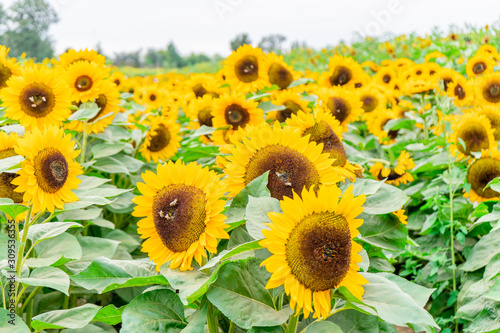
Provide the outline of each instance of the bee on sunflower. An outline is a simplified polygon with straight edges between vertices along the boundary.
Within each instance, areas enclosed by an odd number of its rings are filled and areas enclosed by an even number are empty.
[[[322,154],[323,146],[309,141],[309,137],[302,137],[300,131],[287,127],[282,129],[279,123],[275,122],[273,127],[264,122],[255,128],[247,130],[248,137],[238,138],[229,149],[231,155],[225,156],[228,161],[225,165],[224,171],[228,177],[228,188],[231,196],[235,196],[251,181],[269,170],[269,178],[268,187],[273,198],[281,199],[285,196],[292,197],[293,191],[300,193],[303,188],[315,188],[321,184],[331,185],[341,181],[341,177],[332,166],[334,160],[329,158],[329,154]]]
[[[273,254],[261,263],[272,274],[265,288],[270,289],[284,285],[285,293],[290,296],[290,306],[298,316],[302,309],[305,319],[313,312],[313,318],[327,319],[331,311],[331,292],[333,288],[345,287],[357,298],[361,300],[364,293],[363,285],[369,282],[358,273],[359,269],[358,264],[363,260],[359,254],[363,247],[353,240],[359,233],[358,229],[364,221],[356,218],[362,211],[366,197],[362,195],[354,197],[351,185],[342,194],[336,185],[331,186],[321,186],[318,191],[303,189],[300,194],[294,193],[293,198],[285,197],[280,203],[283,213],[268,213],[270,230],[261,230],[266,238],[258,243],[266,248]]]
[[[17,185],[16,192],[23,193],[23,201],[33,205],[33,212],[46,211],[54,212],[55,208],[64,209],[64,203],[77,201],[78,197],[70,190],[76,189],[81,181],[76,177],[82,174],[82,168],[74,159],[80,154],[80,150],[75,150],[71,135],[64,135],[64,131],[56,126],[49,126],[42,129],[36,128],[17,141],[14,147],[16,154],[27,157],[21,164],[21,168],[18,172],[19,176],[12,180],[12,185]]]
[[[186,165],[182,161],[170,162],[157,165],[156,174],[148,170],[141,175],[144,183],[138,182],[137,186],[141,194],[132,200],[137,204],[132,215],[143,218],[138,222],[138,232],[141,238],[146,239],[142,246],[142,251],[147,253],[151,260],[155,262],[157,271],[164,264],[170,262],[170,268],[174,269],[178,268],[182,271],[192,270],[193,257],[199,265],[203,265],[203,258],[207,257],[206,251],[217,254],[217,239],[228,239],[229,235],[224,229],[230,227],[224,223],[226,217],[222,213],[225,203],[222,199],[226,190],[221,184],[220,175],[193,162]]]
[[[475,160],[468,169],[467,174],[467,181],[471,187],[469,193],[464,193],[464,198],[469,198],[473,202],[481,202],[493,200],[499,200],[500,194],[491,188],[485,188],[487,184],[497,177],[500,177],[500,152],[496,149],[492,149],[488,150],[482,150],[481,157]]]
[[[29,66],[24,68],[21,76],[11,76],[7,83],[7,86],[0,90],[0,98],[3,102],[3,106],[6,107],[5,116],[11,119],[16,120],[29,131],[36,127],[42,128],[49,125],[59,125],[70,116],[71,97],[65,82],[60,77],[60,72],[42,65],[40,66]]]
[[[180,146],[181,137],[179,134],[181,126],[175,120],[164,117],[154,117],[151,122],[151,129],[146,133],[146,138],[142,146],[139,150],[144,158],[149,162],[152,160],[157,164],[159,160],[166,161],[170,157],[174,156]]]
[[[480,115],[476,112],[469,112],[462,115],[453,116],[451,125],[453,133],[449,136],[450,148],[450,153],[459,160],[465,159],[473,156],[473,153],[479,153],[484,149],[497,149],[498,144],[494,137],[494,131],[488,119],[485,115]]]
[[[266,57],[264,53],[260,48],[256,48],[250,45],[241,46],[229,56],[227,58],[224,62],[224,71],[225,81],[236,91],[243,93],[254,92],[263,88],[268,84],[269,80],[267,72]]]
[[[388,167],[384,166],[381,162],[378,162],[371,167],[369,171],[375,179],[380,180],[387,178],[386,183],[398,186],[401,184],[406,184],[414,180],[413,176],[408,171],[415,167],[415,164],[409,153],[403,150],[400,154],[397,161],[397,165],[393,168]]]

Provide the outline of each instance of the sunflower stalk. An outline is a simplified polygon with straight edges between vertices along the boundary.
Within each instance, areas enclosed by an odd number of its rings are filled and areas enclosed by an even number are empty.
[[[87,142],[87,135],[88,137],[87,130],[87,124],[88,120],[86,119],[84,119],[84,127],[82,140],[80,156],[80,164],[81,164],[85,163],[85,159]]]
[[[451,161],[451,156],[449,153],[448,158],[448,164],[449,186],[449,198],[450,220],[450,248],[452,263],[452,282],[453,292],[456,292],[457,289],[456,272],[455,249],[454,248],[454,228],[453,205],[453,201],[455,190],[453,189],[452,174],[452,168],[453,164]],[[459,333],[458,326],[458,320],[459,319],[455,318],[455,332]],[[457,303],[455,300],[454,309],[454,313],[458,312],[457,311]]]
[[[296,333],[299,316],[300,313],[295,314],[297,315],[293,314],[291,315],[286,329],[286,333]]]
[[[22,243],[19,247],[18,252],[16,263],[16,274],[18,278],[21,276],[22,265],[23,261],[23,257],[28,234],[29,228],[31,221],[31,217],[33,209],[33,204],[30,204],[26,214],[25,225],[23,231],[22,239],[19,239],[19,233],[17,238]],[[15,285],[14,294],[16,297],[16,309],[17,307],[17,300],[19,284],[19,280],[16,280]]]
[[[207,322],[209,333],[218,333],[219,331],[217,323],[217,319],[215,315],[214,317],[214,308],[213,304],[209,303],[208,307],[207,316]]]

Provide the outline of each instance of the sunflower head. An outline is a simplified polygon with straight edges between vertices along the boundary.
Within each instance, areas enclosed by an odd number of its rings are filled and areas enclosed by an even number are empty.
[[[0,198],[8,198],[12,199],[16,203],[23,203],[23,194],[15,191],[16,186],[12,184],[12,180],[19,176],[15,173],[4,172],[0,174]],[[0,130],[0,160],[9,157],[16,156],[17,154],[15,151],[14,147],[20,137],[17,133],[12,132],[8,134]]]
[[[62,68],[66,68],[75,63],[79,61],[83,61],[95,63],[97,65],[101,67],[105,65],[105,57],[97,53],[97,51],[91,50],[86,49],[77,51],[73,49],[71,49],[66,52],[60,55],[59,59],[60,59],[59,63]]]
[[[308,102],[302,99],[300,95],[293,91],[288,90],[284,90],[275,92],[271,95],[271,99],[272,103],[276,105],[285,107],[285,109],[277,111],[272,111],[266,114],[266,119],[277,119],[280,123],[284,122],[292,116],[296,114],[301,111],[307,113],[311,112],[308,106]]]
[[[235,90],[243,93],[256,91],[265,87],[268,81],[266,65],[265,55],[260,48],[255,48],[249,45],[241,46],[229,56],[224,63],[224,72],[226,80],[233,88]]]
[[[8,58],[7,53],[8,55],[9,49],[2,45],[0,45],[0,89],[4,88],[7,84],[7,82],[11,76],[17,76],[21,75],[21,66],[17,63],[15,58]]]
[[[164,263],[169,262],[172,269],[178,268],[182,271],[191,270],[193,257],[201,266],[203,257],[207,257],[206,250],[212,253],[217,253],[217,238],[229,238],[228,234],[223,230],[229,226],[224,224],[225,216],[221,214],[226,201],[221,200],[225,191],[224,186],[220,186],[220,176],[193,162],[187,165],[179,161],[175,163],[159,164],[155,173],[147,171],[142,175],[144,182],[136,184],[142,195],[137,197],[133,201],[137,204],[132,215],[143,218],[138,223],[138,233],[147,240],[143,243],[143,250],[157,265],[157,271]]]
[[[344,128],[344,131],[347,131],[347,125],[352,122],[357,120],[363,112],[362,103],[356,93],[343,88],[337,88],[325,89],[326,88],[318,90],[318,94],[323,104],[329,109],[331,113],[341,124]]]
[[[470,193],[467,193],[463,196],[468,197],[475,202],[481,202],[491,200],[498,200],[500,193],[490,188],[485,186],[494,179],[500,176],[500,153],[496,150],[483,150],[480,158],[474,161],[468,169],[467,180],[471,187]]]
[[[152,121],[150,130],[146,135],[145,141],[139,151],[148,162],[152,160],[156,163],[160,160],[165,161],[176,153],[180,145],[181,138],[179,134],[180,129],[180,125],[176,123],[176,119],[170,119],[166,117],[155,117]]]
[[[48,126],[43,132],[36,128],[18,141],[15,150],[18,155],[26,156],[25,160],[21,162],[21,168],[18,172],[19,176],[11,182],[18,186],[15,191],[24,192],[23,201],[32,203],[34,212],[47,210],[53,212],[57,208],[62,209],[65,202],[71,202],[79,199],[70,190],[76,189],[81,181],[76,177],[82,173],[81,166],[73,160],[81,152],[74,149],[74,145],[70,135],[64,135],[64,131],[55,126]]]
[[[480,78],[476,84],[476,94],[477,102],[480,104],[495,105],[499,105],[500,101],[500,73],[495,72],[493,73],[487,74]]]
[[[263,123],[257,128],[247,133],[252,135],[237,142],[230,149],[231,155],[226,158],[231,162],[226,165],[225,172],[228,176],[230,192],[234,196],[251,181],[269,170],[268,187],[273,198],[281,199],[285,196],[291,197],[293,192],[301,192],[303,188],[315,188],[321,184],[330,184],[338,182],[341,178],[332,166],[333,161],[329,159],[327,154],[321,154],[322,146],[309,141],[309,137],[301,137],[301,132],[286,126],[283,130],[279,123],[275,122],[274,126],[270,127],[267,123]]]
[[[292,82],[300,77],[300,73],[294,71],[292,67],[285,62],[282,55],[279,56],[273,53],[267,54],[267,59],[268,75],[270,83],[276,85],[281,89],[286,89]]]
[[[476,112],[470,112],[460,116],[456,116],[454,121],[452,123],[452,128],[453,132],[450,138],[452,144],[450,147],[450,151],[453,155],[457,155],[457,159],[463,159],[472,155],[472,152],[480,152],[484,149],[491,149],[497,147],[497,142],[494,138],[494,129],[492,129],[490,123],[485,115],[480,115]]]
[[[80,60],[75,62],[69,66],[67,68],[64,74],[64,78],[72,94],[72,100],[78,102],[83,102],[92,101],[99,96],[101,86],[104,84],[103,80],[109,76],[109,69],[99,66],[92,62]]]
[[[18,120],[28,131],[35,127],[41,127],[52,124],[59,124],[70,115],[69,107],[71,106],[69,93],[65,83],[60,77],[60,73],[56,70],[50,69],[44,66],[25,67],[21,76],[11,77],[7,83],[7,87],[3,88],[0,92],[0,98],[3,102],[6,108],[5,115],[11,119]]]
[[[338,87],[336,86],[354,87],[355,82],[357,82],[359,78],[364,72],[364,71],[360,64],[358,63],[350,57],[346,57],[338,55],[335,55],[330,59],[329,64],[329,71],[323,75],[320,79],[320,85],[327,87]]]
[[[350,186],[343,195],[336,186],[323,186],[317,191],[303,189],[300,196],[295,193],[292,199],[287,197],[280,202],[283,213],[268,213],[270,220],[270,230],[262,230],[265,237],[259,244],[268,248],[273,255],[261,263],[272,275],[266,286],[269,290],[284,284],[285,292],[291,297],[290,306],[298,312],[302,310],[306,319],[313,311],[315,318],[327,318],[331,309],[331,289],[344,286],[356,297],[361,299],[364,292],[362,285],[368,282],[357,272],[361,258],[358,253],[363,248],[352,240],[359,234],[357,229],[364,221],[356,218],[363,210],[362,205],[365,201],[365,195],[354,197]]]
[[[214,108],[212,112],[213,119],[212,120],[214,127],[219,128],[229,126],[230,129],[234,129],[243,128],[248,125],[261,123],[263,120],[263,111],[257,107],[259,103],[246,99],[245,95],[225,94],[215,101]]]
[[[493,72],[493,67],[495,66],[495,62],[492,58],[490,54],[481,52],[477,52],[467,63],[466,67],[467,77],[472,78]]]

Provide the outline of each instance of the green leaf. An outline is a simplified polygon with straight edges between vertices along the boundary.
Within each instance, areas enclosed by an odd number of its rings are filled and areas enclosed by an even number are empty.
[[[258,104],[258,108],[262,109],[264,113],[266,113],[272,111],[278,111],[286,109],[286,106],[282,105],[277,105],[271,102],[261,102]]]
[[[78,120],[82,121],[90,119],[96,116],[98,113],[100,109],[96,103],[92,102],[87,102],[81,104],[78,110],[73,113],[67,120],[74,121]]]
[[[31,332],[22,319],[16,314],[10,312],[2,307],[0,309],[0,332],[7,333],[29,333]]]
[[[500,247],[498,246],[500,237],[500,229],[492,231],[488,234],[484,236],[475,244],[467,258],[467,261],[462,265],[461,269],[467,272],[474,271],[483,267],[487,265],[494,256],[500,253]]]
[[[217,276],[218,270],[217,268],[210,276],[196,269],[189,271],[182,272],[178,269],[170,269],[169,264],[165,264],[160,267],[160,272],[167,280],[171,286],[179,291],[179,296],[181,301],[184,305],[188,305],[205,294],[209,287],[215,280]]]
[[[118,143],[101,143],[96,145],[92,147],[93,158],[96,159],[104,157],[112,156],[123,150],[125,143],[120,142]]]
[[[19,155],[15,155],[15,156],[8,157],[6,158],[0,159],[0,173],[2,173],[20,164],[21,161],[24,160],[24,157]]]
[[[131,301],[124,310],[122,316],[122,327],[120,331],[122,333],[153,332],[167,332],[171,333],[180,331],[188,325],[184,316],[184,308],[178,296],[171,290],[161,289],[163,290],[154,290],[140,295]]]
[[[77,260],[81,258],[82,254],[82,249],[76,237],[67,233],[63,233],[55,237],[48,239],[36,245],[35,246],[36,258],[28,258],[26,261],[26,265],[30,267],[41,267],[45,266],[63,264],[70,260]]]
[[[193,314],[188,318],[189,324],[180,332],[183,333],[195,333],[204,332],[205,324],[207,320],[208,303],[205,297],[201,304],[201,307]]]
[[[144,260],[114,260],[104,257],[99,257],[92,262],[87,268],[77,274],[70,277],[72,281],[88,290],[95,289],[98,293],[102,293],[120,288],[136,286],[141,286],[153,284],[167,284],[166,280],[163,276],[158,274],[155,269],[156,267],[154,263]]]
[[[207,293],[207,297],[221,312],[238,326],[245,329],[249,329],[253,326],[273,326],[280,325],[286,322],[293,311],[289,308],[285,308],[277,312],[274,302],[273,295],[270,290],[264,289],[271,274],[266,269],[260,266],[260,262],[256,258],[252,258],[228,263],[220,269],[217,279],[210,287]]]
[[[396,187],[386,184],[382,184],[375,194],[368,196],[366,201],[364,205],[364,212],[368,214],[385,214],[393,212],[400,209],[407,202],[409,198],[405,193]]]
[[[122,162],[115,158],[111,157],[104,157],[102,158],[96,159],[96,163],[93,164],[93,168],[100,171],[112,174],[116,174],[121,173],[128,175],[130,174],[128,169]]]
[[[384,183],[383,181],[379,181],[370,179],[356,179],[355,183],[346,182],[346,184],[342,186],[341,187],[343,193],[348,186],[352,186],[353,190],[353,195],[356,196],[363,194],[366,195],[370,195],[376,193]]]
[[[399,276],[393,274],[385,273],[380,273],[377,275],[382,276],[398,285],[402,291],[409,295],[420,307],[425,307],[428,302],[430,295],[437,289],[433,288],[427,288],[419,285]]]
[[[216,129],[217,128],[206,126],[207,125],[202,125],[190,136],[193,137],[199,137],[199,136],[212,134]]]
[[[14,202],[13,201],[9,199],[7,200],[12,201],[12,203],[10,202],[0,202],[0,211],[2,211],[12,218],[16,217],[20,214],[28,210],[28,207],[20,204],[13,203]]]
[[[360,273],[370,282],[362,287],[366,290],[363,296],[363,303],[375,309],[379,317],[383,320],[395,325],[404,326],[409,323],[416,324],[421,324],[438,327],[431,315],[420,306],[410,295],[406,293],[395,283],[389,280],[380,274],[366,273]]]
[[[120,242],[108,239],[86,236],[78,236],[77,239],[81,246],[82,250],[82,260],[93,260],[101,256],[109,258],[112,258]]]
[[[82,225],[78,223],[74,222],[51,222],[43,224],[36,224],[30,227],[28,231],[28,239],[32,240],[33,243],[37,244],[42,241],[48,239],[55,237],[63,233],[70,228],[78,227],[82,227]]]
[[[393,119],[388,121],[383,127],[384,131],[388,132],[391,130],[395,131],[397,130],[404,129],[408,129],[413,130],[416,122],[417,121],[405,118],[401,118],[397,119]]]
[[[111,179],[105,178],[96,177],[81,175],[80,174],[77,178],[81,179],[81,182],[79,185],[78,190],[87,190],[96,188],[103,184],[104,184],[111,181]]]
[[[496,302],[489,306],[485,306],[483,310],[475,317],[473,322],[465,328],[465,332],[478,333],[491,333],[500,331],[500,323],[499,319],[500,307],[500,303]]]
[[[96,218],[101,215],[102,210],[101,208],[93,207],[92,208],[86,209],[76,209],[62,213],[62,214],[58,215],[58,219],[61,221],[68,220],[77,220],[81,221],[86,220],[91,220]]]
[[[77,328],[81,328],[87,325],[95,316],[101,307],[93,304],[85,304],[85,305],[67,310],[56,310],[40,314],[32,318],[32,327],[37,331],[45,329]]]
[[[308,326],[307,327],[305,333],[343,333],[342,329],[336,324],[332,322],[328,321],[322,321],[318,322],[315,322]]]
[[[267,187],[269,170],[260,176],[254,179],[239,193],[235,196],[225,214],[227,218],[226,223],[232,223],[240,221],[244,219],[246,211],[246,207],[249,200],[249,196],[258,197],[270,197],[270,193]]]
[[[377,316],[367,314],[351,309],[338,312],[331,316],[325,319],[338,325],[343,332],[356,333],[369,333],[374,332],[374,328],[378,326],[378,320]]]
[[[69,296],[69,292],[68,291],[70,283],[69,276],[64,271],[60,269],[55,267],[48,266],[46,267],[42,267],[36,268],[31,272],[29,277],[25,278],[21,278],[18,280],[24,284],[32,286],[37,286],[48,287],[59,291]]]
[[[400,250],[404,250],[407,237],[407,230],[404,226],[394,214],[382,215],[369,215],[362,213],[359,217],[360,219],[364,219],[364,223],[358,229],[360,233],[359,239],[370,244],[387,249],[396,251]]]
[[[269,212],[277,212],[281,213],[280,203],[277,199],[270,197],[264,197],[256,198],[250,195],[249,195],[248,199],[248,203],[246,207],[245,217],[247,221],[246,226],[248,232],[254,239],[259,240],[264,238],[261,229],[271,230],[265,223],[271,223],[271,221],[266,214]]]
[[[93,321],[97,321],[102,322],[109,325],[115,325],[121,322],[122,320],[122,314],[126,306],[125,304],[124,306],[117,308],[111,304],[100,309],[96,315],[93,319]]]
[[[257,243],[260,241],[256,240],[242,244],[241,244],[230,250],[224,250],[214,257],[208,262],[203,266],[199,269],[202,270],[214,267],[218,263],[234,256],[246,252],[251,251],[263,248]]]

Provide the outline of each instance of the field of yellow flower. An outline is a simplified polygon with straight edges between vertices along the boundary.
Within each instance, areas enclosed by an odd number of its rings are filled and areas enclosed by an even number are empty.
[[[220,64],[207,65],[214,73],[159,73],[155,75],[126,75],[94,50],[70,50],[56,58],[40,62],[24,58],[9,58],[9,48],[0,45],[0,238],[0,332],[183,332],[235,333],[396,332],[406,326],[417,332],[500,332],[500,53],[500,33],[488,27],[459,34],[397,37],[384,42],[372,39],[318,51],[301,47],[285,54],[266,53],[250,45],[242,45]]]

